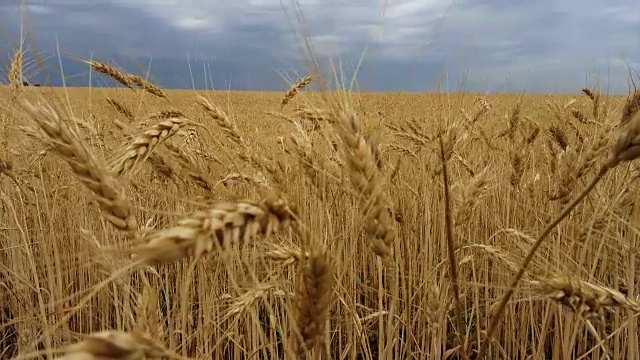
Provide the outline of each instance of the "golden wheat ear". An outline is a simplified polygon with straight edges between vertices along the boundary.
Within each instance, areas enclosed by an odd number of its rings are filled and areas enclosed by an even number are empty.
[[[158,341],[138,332],[126,332],[111,330],[94,333],[87,335],[85,339],[64,349],[65,355],[60,360],[100,359],[109,360],[127,360],[153,358],[182,359],[182,357],[167,350]]]
[[[135,117],[133,113],[130,108],[115,99],[107,97],[106,100],[116,111],[126,117],[131,123],[135,121]],[[124,126],[122,126],[122,129],[124,129]]]
[[[634,115],[640,112],[640,90],[636,90],[633,95],[628,97],[623,108],[620,122],[620,126],[624,126],[626,124],[632,119]]]
[[[91,66],[96,72],[109,76],[123,85],[133,90],[134,90],[132,82],[128,74],[124,72],[119,70],[114,67],[102,62],[86,60],[82,61]]]
[[[8,76],[9,83],[11,88],[14,92],[20,89],[23,85],[23,69],[24,55],[22,49],[18,48],[15,52],[11,63],[9,71]]]
[[[168,100],[167,96],[162,89],[152,83],[141,77],[137,75],[130,74],[127,76],[129,81],[137,85],[147,92],[158,97]]]
[[[259,202],[248,200],[239,201],[234,203],[219,203],[208,209],[193,213],[180,220],[177,225],[157,231],[144,238],[145,244],[133,250],[140,262],[148,264],[156,264],[173,262],[189,256],[199,257],[215,250],[250,241],[255,239],[260,235],[266,237],[284,230],[297,218],[295,208],[283,198],[273,193]]]
[[[229,139],[238,145],[245,146],[245,143],[238,129],[234,123],[224,111],[219,107],[211,103],[210,101],[203,97],[198,95],[196,98],[196,103],[198,103],[202,108],[216,123],[225,133]]]
[[[131,207],[123,191],[114,177],[80,139],[73,129],[68,124],[72,121],[62,116],[51,107],[47,105],[33,105],[25,100],[20,103],[31,118],[47,136],[45,140],[70,167],[79,180],[94,194],[103,214],[110,223],[120,230],[129,231],[135,231],[137,227],[136,222],[132,214]]]
[[[324,333],[325,326],[333,297],[333,282],[334,282],[332,266],[325,253],[314,253],[301,266],[299,273],[299,282],[295,297],[296,319],[296,329],[299,333],[297,345],[297,356],[302,359],[304,355],[318,347],[321,338]]]
[[[583,281],[560,276],[532,282],[533,284],[538,286],[541,293],[586,318],[601,318],[604,314],[605,310],[610,310],[614,308],[621,308],[629,310],[636,314],[640,313],[640,305],[637,301],[631,300],[618,291]]]
[[[294,84],[292,86],[286,93],[281,103],[281,107],[283,107],[295,97],[299,92],[301,90],[308,86],[313,80],[312,76],[307,75]]]
[[[622,128],[612,149],[611,155],[607,165],[612,168],[623,162],[627,162],[635,160],[640,157],[640,111],[636,110],[635,114],[625,123],[621,126]]]
[[[373,239],[371,246],[372,251],[388,265],[392,256],[393,242],[396,237],[396,231],[390,215],[390,201],[383,187],[383,177],[379,170],[380,156],[375,139],[364,135],[359,118],[346,100],[345,100],[335,105],[332,114],[336,130],[344,145],[344,151],[348,166],[349,175],[352,186],[360,196],[360,211],[365,217],[365,230]]]
[[[145,131],[126,146],[122,155],[115,159],[112,164],[111,171],[117,175],[122,176],[126,173],[133,172],[138,164],[147,159],[158,145],[176,134],[188,119],[182,118],[170,118],[164,120]]]

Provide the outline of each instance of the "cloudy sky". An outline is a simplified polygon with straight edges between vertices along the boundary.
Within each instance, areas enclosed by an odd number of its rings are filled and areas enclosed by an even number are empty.
[[[22,7],[19,0],[0,0],[0,35],[5,37],[0,48],[5,59],[19,39],[20,15],[24,16],[30,55],[36,51],[50,57],[49,81],[59,83],[60,73],[54,48],[58,44],[68,82],[87,85],[87,68],[76,60],[89,57],[145,71],[151,59],[151,75],[162,85],[168,87],[282,89],[287,86],[286,79],[304,71],[305,58],[299,35],[309,35],[319,59],[341,61],[344,73],[351,76],[361,54],[367,49],[357,83],[363,91],[425,91],[440,88],[459,89],[461,79],[465,90],[494,92],[511,91],[573,92],[598,78],[613,92],[627,91],[629,67],[640,73],[640,0],[298,0],[299,7],[290,0],[27,0]],[[297,9],[304,19],[299,22]]]

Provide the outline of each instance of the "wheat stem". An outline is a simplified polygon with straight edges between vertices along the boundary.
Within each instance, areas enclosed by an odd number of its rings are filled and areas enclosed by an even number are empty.
[[[460,291],[459,288],[457,263],[455,253],[455,247],[453,229],[453,223],[451,215],[449,181],[447,169],[447,161],[445,155],[445,151],[442,136],[439,140],[441,160],[443,168],[442,173],[444,185],[445,214],[447,243],[448,255],[449,259],[453,290],[454,301],[457,315],[458,331],[459,335],[463,330],[463,311],[459,296]]]

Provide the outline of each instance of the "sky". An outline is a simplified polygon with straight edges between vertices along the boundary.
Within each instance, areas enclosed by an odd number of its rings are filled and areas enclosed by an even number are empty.
[[[62,82],[59,59],[68,85],[89,85],[88,68],[79,59],[91,58],[119,65],[128,70],[145,73],[149,70],[152,79],[167,88],[194,88],[281,90],[307,70],[308,58],[301,38],[307,35],[320,62],[338,64],[349,81],[362,57],[363,61],[357,75],[357,86],[364,91],[405,91],[462,90],[478,92],[576,92],[599,81],[605,90],[615,93],[627,93],[630,70],[640,72],[640,0],[296,0],[147,0],[24,0],[0,0],[0,47],[3,72],[12,50],[19,42],[21,15],[24,21],[28,55],[41,54],[48,68],[42,71],[31,65],[31,74],[35,80],[58,85]],[[108,80],[93,76],[92,86],[112,85]]]

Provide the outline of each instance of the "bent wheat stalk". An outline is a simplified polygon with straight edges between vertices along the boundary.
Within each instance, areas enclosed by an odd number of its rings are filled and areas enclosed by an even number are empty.
[[[463,314],[462,305],[460,301],[460,294],[458,274],[458,265],[455,254],[455,241],[453,231],[454,226],[451,213],[450,194],[449,181],[446,156],[445,151],[445,146],[441,136],[439,139],[440,151],[442,166],[443,185],[444,189],[445,220],[446,226],[445,226],[447,241],[448,256],[449,260],[455,308],[456,308],[457,317],[458,334],[463,334]]]
[[[556,226],[566,218],[571,213],[574,208],[582,202],[611,169],[623,162],[632,161],[640,157],[640,111],[636,111],[635,115],[627,123],[623,123],[625,128],[620,133],[616,142],[611,150],[611,156],[601,167],[597,174],[581,193],[565,208],[561,214],[546,227],[538,237],[520,266],[520,269],[510,284],[506,293],[502,298],[487,330],[485,338],[481,345],[478,358],[482,359],[487,349],[492,335],[496,328],[509,300],[513,294],[517,285],[524,275],[529,264],[532,260],[536,252],[543,242]]]

